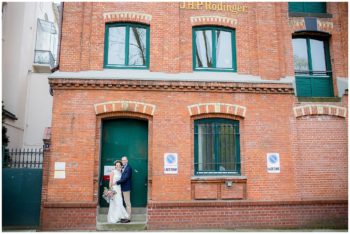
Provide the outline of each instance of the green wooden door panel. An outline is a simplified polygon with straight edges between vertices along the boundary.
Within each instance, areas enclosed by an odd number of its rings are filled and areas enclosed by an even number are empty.
[[[304,76],[306,77],[298,76],[296,78],[297,96],[302,97],[331,97],[333,92],[332,90],[332,86],[330,77]]]
[[[318,97],[330,97],[332,96],[331,87],[331,83],[330,85],[331,80],[328,78],[318,78],[316,77],[312,79],[313,85],[312,83],[313,89],[313,96]]]
[[[113,162],[125,155],[128,157],[129,164],[133,170],[132,179],[131,202],[133,207],[142,207],[146,206],[147,202],[148,158],[148,125],[147,121],[128,119],[115,119],[113,120],[109,120],[103,121],[101,149],[101,176],[104,172],[104,166],[113,166]],[[103,187],[108,187],[109,182],[104,180],[100,185],[100,207],[106,207],[109,205],[101,198]]]
[[[312,95],[312,91],[311,81],[310,77],[296,77],[296,83],[297,91],[297,95],[301,97],[311,97]]]
[[[41,198],[42,178],[42,169],[14,168],[3,168],[2,175],[2,226],[16,226],[35,227],[39,226]]]

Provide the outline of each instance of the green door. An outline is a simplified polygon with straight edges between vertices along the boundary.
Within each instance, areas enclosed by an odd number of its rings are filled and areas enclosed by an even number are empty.
[[[131,201],[132,207],[145,207],[147,203],[148,159],[148,122],[146,121],[131,119],[114,119],[112,120],[106,120],[102,122],[101,160],[100,179],[100,207],[107,207],[108,205],[102,197],[103,187],[108,187],[109,181],[109,177],[104,174],[108,167],[109,166],[113,166],[113,162],[123,156],[127,156],[129,165],[133,168],[132,179]]]
[[[42,169],[20,168],[3,168],[2,171],[2,226],[31,227],[38,227],[40,220],[41,193],[42,189]]]

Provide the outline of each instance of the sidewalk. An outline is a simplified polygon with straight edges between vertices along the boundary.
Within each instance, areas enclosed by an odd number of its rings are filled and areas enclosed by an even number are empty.
[[[189,230],[146,230],[143,232],[239,232],[291,232],[348,232],[348,230],[346,229],[193,229]],[[40,232],[39,230],[33,229],[28,229],[7,227],[3,227],[1,232]],[[84,230],[58,230],[52,232],[97,232],[94,230],[90,231]]]

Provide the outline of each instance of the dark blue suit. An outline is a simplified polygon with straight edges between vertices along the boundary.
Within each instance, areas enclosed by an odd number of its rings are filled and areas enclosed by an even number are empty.
[[[132,168],[127,164],[122,173],[120,180],[119,179],[116,183],[117,185],[121,185],[121,190],[124,191],[131,191],[131,184],[132,172]]]

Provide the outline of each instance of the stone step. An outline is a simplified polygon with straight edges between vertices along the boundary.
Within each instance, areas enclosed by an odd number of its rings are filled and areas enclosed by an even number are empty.
[[[96,219],[96,230],[99,231],[141,231],[146,230],[147,224],[146,219],[147,221],[147,209],[144,207],[136,207],[132,208],[132,218],[130,223],[123,223],[111,224],[107,222],[108,207],[102,207],[104,208],[99,208],[99,212]]]
[[[147,216],[146,214],[132,214],[132,217],[131,221],[134,222],[146,222]],[[107,222],[107,214],[99,214],[97,217],[97,222],[102,222],[100,223]]]
[[[112,224],[104,222],[100,223],[99,221],[96,225],[96,230],[99,231],[141,231],[146,230],[147,225],[146,222],[136,222],[124,223]]]
[[[147,208],[145,207],[132,207],[132,215],[137,214],[146,214],[147,212]],[[99,214],[108,214],[108,207],[100,207],[99,210]]]

